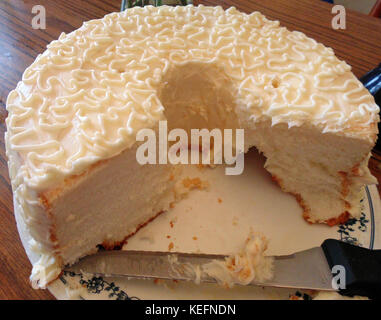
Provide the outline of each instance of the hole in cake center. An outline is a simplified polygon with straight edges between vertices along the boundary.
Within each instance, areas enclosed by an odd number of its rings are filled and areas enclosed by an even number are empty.
[[[191,129],[200,129],[205,128],[211,130],[216,128],[221,129],[227,128],[232,129],[238,128],[238,124],[237,117],[235,113],[235,105],[234,98],[236,90],[233,86],[231,81],[220,67],[212,63],[190,62],[183,65],[172,66],[163,77],[162,85],[159,91],[159,97],[165,109],[164,113],[168,123],[168,130],[179,128],[186,130],[189,136]]]

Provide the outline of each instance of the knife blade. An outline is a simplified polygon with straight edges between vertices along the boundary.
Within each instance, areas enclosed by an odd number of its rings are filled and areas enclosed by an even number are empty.
[[[197,281],[211,283],[217,282],[217,280],[206,273],[202,271],[204,265],[214,261],[223,261],[229,256],[210,254],[195,254],[171,252],[133,251],[102,251],[90,256],[85,257],[81,259],[74,265],[65,270],[99,276],[122,277],[145,279],[161,279],[187,281]],[[317,247],[289,255],[274,257],[274,276],[272,280],[263,282],[252,281],[249,285],[289,288],[334,291],[332,284],[332,274],[321,247]],[[199,274],[193,270],[201,270]]]

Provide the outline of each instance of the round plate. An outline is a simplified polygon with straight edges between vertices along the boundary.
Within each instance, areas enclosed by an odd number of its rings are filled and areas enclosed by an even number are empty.
[[[381,216],[379,195],[375,186],[366,186],[364,194],[361,217],[357,219],[351,219],[344,225],[329,227],[325,225],[309,225],[302,217],[302,211],[294,197],[281,191],[263,167],[265,159],[252,148],[245,156],[245,169],[243,174],[238,176],[226,176],[222,166],[212,169],[187,166],[188,177],[198,177],[209,182],[209,189],[192,191],[187,198],[176,204],[174,208],[161,215],[130,238],[123,249],[189,252],[215,253],[230,254],[240,249],[248,235],[252,231],[263,233],[270,241],[267,255],[288,254],[320,245],[326,238],[335,238],[365,247],[374,249],[381,248]],[[288,299],[296,290],[237,286],[231,289],[227,289],[211,284],[198,285],[190,283],[167,281],[137,280],[129,280],[125,278],[102,278],[64,272],[62,276],[50,285],[49,289],[56,298],[61,299],[239,299]],[[20,236],[31,261],[35,259],[27,246],[28,236],[22,223],[16,214]]]

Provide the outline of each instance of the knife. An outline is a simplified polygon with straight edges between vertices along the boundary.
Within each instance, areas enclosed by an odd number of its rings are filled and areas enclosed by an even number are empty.
[[[329,239],[324,241],[321,246],[287,255],[274,257],[274,276],[271,280],[264,282],[253,281],[248,285],[331,291],[337,291],[342,294],[350,296],[357,295],[367,296],[371,298],[381,298],[381,250],[371,250],[349,244],[338,240]],[[202,266],[213,261],[224,261],[227,256],[211,254],[198,254],[144,251],[128,251],[119,250],[115,251],[101,251],[93,255],[82,258],[75,264],[64,270],[100,276],[122,277],[145,279],[162,279],[186,281],[197,281],[211,283],[217,283],[216,279],[204,272],[198,275],[191,270],[202,270]],[[336,277],[342,270],[341,281],[337,281]]]

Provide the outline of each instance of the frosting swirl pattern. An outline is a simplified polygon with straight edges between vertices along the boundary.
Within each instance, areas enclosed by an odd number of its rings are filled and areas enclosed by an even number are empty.
[[[47,188],[66,176],[83,171],[88,165],[113,156],[135,144],[135,135],[140,128],[154,127],[164,116],[164,108],[157,94],[164,74],[174,65],[183,65],[190,62],[216,65],[223,70],[236,90],[236,109],[248,119],[245,126],[254,126],[256,121],[271,118],[273,125],[286,122],[291,127],[307,123],[319,127],[324,132],[337,132],[369,140],[375,137],[379,110],[373,98],[352,73],[350,66],[336,57],[332,49],[328,48],[299,32],[291,32],[274,21],[270,21],[258,12],[244,14],[232,8],[225,11],[220,7],[191,6],[181,7],[134,7],[121,13],[111,13],[102,19],[85,22],[81,28],[69,34],[63,34],[46,49],[24,73],[21,82],[8,96],[7,141],[8,157],[14,157],[10,164],[12,182],[15,188],[24,182],[35,191]],[[14,163],[22,163],[16,169]]]

